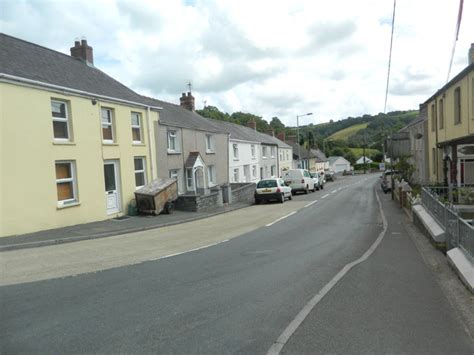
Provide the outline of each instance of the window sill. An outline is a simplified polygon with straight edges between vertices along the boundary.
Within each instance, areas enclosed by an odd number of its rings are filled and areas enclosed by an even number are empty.
[[[79,206],[80,204],[80,202],[71,202],[73,203],[62,204],[58,204],[57,206],[57,210],[63,209],[71,207]]]
[[[54,146],[55,145],[69,145],[73,146],[77,144],[75,142],[67,141],[60,141],[56,140],[52,142]]]
[[[215,151],[211,150],[206,150],[206,154],[215,154]]]
[[[179,151],[174,151],[168,150],[167,153],[169,155],[179,155],[182,153]]]
[[[142,142],[132,142],[132,146],[146,146],[146,144]]]
[[[111,142],[107,142],[103,141],[103,145],[106,146],[119,146],[119,144],[117,143]]]

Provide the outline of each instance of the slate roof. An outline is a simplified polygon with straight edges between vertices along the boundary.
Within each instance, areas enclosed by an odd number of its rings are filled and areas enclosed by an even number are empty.
[[[185,168],[193,168],[198,158],[199,156],[200,158],[200,153],[198,152],[190,152],[188,157],[185,163]]]
[[[178,105],[155,99],[143,96],[141,97],[150,105],[161,107],[159,123],[165,125],[184,128],[224,134],[228,133],[219,126],[216,121],[207,119],[198,114]]]
[[[301,156],[302,157],[297,159],[314,159],[318,162],[324,162],[328,160],[324,153],[321,150],[317,149],[307,149],[302,146],[300,146]],[[298,144],[295,143],[291,144],[291,145],[293,149],[293,154],[298,157],[299,147],[298,149]]]
[[[76,58],[2,33],[0,33],[0,73],[64,87],[87,92],[98,95],[145,104],[142,99],[143,97],[95,67],[87,65],[86,63]]]
[[[349,163],[351,162],[347,161],[344,157],[340,156],[330,156],[328,159],[328,160],[331,165],[336,161],[339,159],[341,159],[341,158],[345,160]]]

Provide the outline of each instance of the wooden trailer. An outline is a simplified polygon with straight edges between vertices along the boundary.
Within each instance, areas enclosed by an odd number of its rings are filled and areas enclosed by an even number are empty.
[[[173,207],[173,203],[178,197],[177,183],[176,179],[168,178],[158,178],[136,191],[135,194],[137,208],[139,213],[157,215],[163,212],[163,213],[167,214],[171,213]]]

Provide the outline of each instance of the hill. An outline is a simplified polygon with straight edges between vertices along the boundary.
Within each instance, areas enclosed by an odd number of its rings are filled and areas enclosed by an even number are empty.
[[[369,123],[359,123],[361,124],[356,124],[338,131],[329,136],[328,139],[339,140],[346,140],[351,136],[361,130],[367,128],[368,124]]]

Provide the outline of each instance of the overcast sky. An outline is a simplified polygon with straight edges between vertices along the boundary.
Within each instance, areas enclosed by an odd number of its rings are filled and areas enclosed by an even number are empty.
[[[393,0],[303,0],[299,1],[221,0],[135,0],[131,1],[103,0],[0,0],[0,28],[2,32],[68,54],[75,38],[85,37],[94,50],[94,62],[97,67],[138,92],[178,104],[180,94],[186,90],[188,81],[192,82],[197,108],[201,108],[205,102],[229,113],[240,111],[254,113],[268,120],[277,115],[286,125],[295,125],[297,114],[312,112],[313,116],[301,118],[301,124],[317,123],[365,114],[383,112],[385,92]],[[454,35],[459,2],[455,0],[397,0],[390,89],[387,111],[415,109],[446,82]],[[464,0],[464,12],[451,77],[466,67],[468,50],[474,39],[474,0]]]

